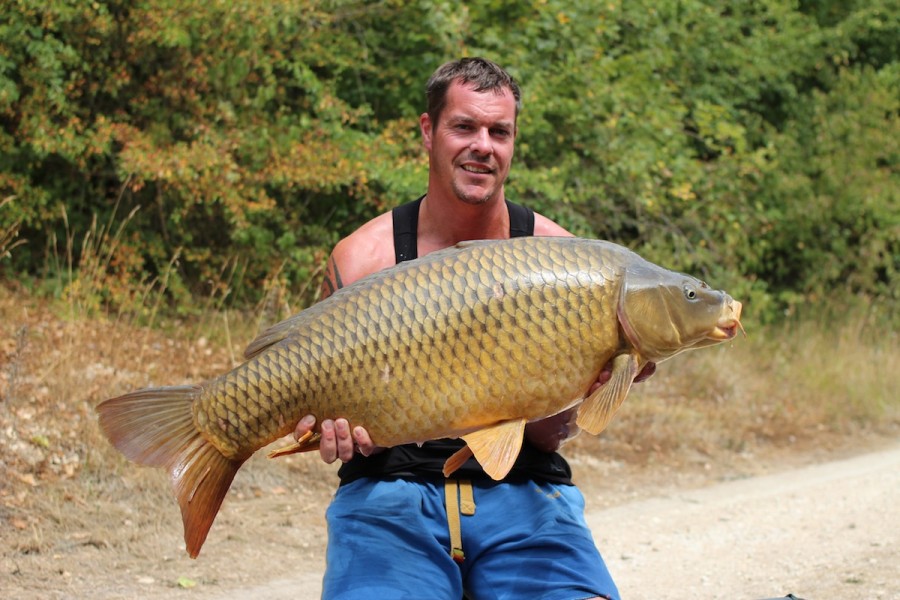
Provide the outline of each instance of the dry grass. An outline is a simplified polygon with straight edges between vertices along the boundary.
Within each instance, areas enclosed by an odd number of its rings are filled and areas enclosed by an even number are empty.
[[[889,329],[880,329],[867,314],[848,314],[843,322],[823,323],[812,319],[756,331],[723,346],[682,354],[661,365],[657,373],[649,382],[637,386],[605,434],[603,450],[621,460],[644,460],[662,455],[684,455],[710,458],[794,446],[808,448],[821,444],[836,443],[841,437],[890,434],[900,423],[900,335]],[[597,452],[597,442],[579,440],[580,445]]]
[[[7,561],[86,548],[113,549],[115,553],[137,558],[160,550],[156,545],[146,545],[161,532],[178,546],[179,519],[164,472],[133,466],[111,447],[100,431],[93,408],[102,400],[141,387],[204,380],[230,368],[243,347],[230,348],[184,329],[173,334],[103,318],[70,319],[69,304],[53,305],[14,287],[0,285],[0,539]],[[258,494],[260,489],[280,489],[326,498],[334,478],[330,468],[298,456],[275,462],[259,459],[242,473],[232,491],[237,498]],[[254,334],[237,327],[241,345]],[[213,318],[210,328],[224,320]]]
[[[17,239],[21,223],[17,221],[6,225],[0,225],[0,262],[9,257],[13,249],[26,243],[23,239]],[[14,201],[15,197],[9,196],[0,200],[0,210]]]

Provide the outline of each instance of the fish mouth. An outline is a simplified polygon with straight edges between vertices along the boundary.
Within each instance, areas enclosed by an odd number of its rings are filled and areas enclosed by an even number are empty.
[[[734,338],[739,330],[746,335],[746,333],[740,321],[740,316],[743,304],[737,301],[731,301],[728,306],[731,308],[730,314],[720,319],[708,337],[713,340],[722,341]]]
[[[723,341],[731,339],[735,337],[739,328],[742,332],[744,330],[739,321],[732,320],[725,324],[719,323],[711,333],[709,337],[714,340]]]

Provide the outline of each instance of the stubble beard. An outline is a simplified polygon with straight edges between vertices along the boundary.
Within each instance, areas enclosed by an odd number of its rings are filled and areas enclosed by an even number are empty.
[[[484,195],[478,196],[466,193],[455,181],[453,185],[453,190],[457,198],[463,202],[470,205],[477,206],[485,204],[496,194],[497,190],[496,188],[492,189]]]
[[[502,187],[502,182],[498,183],[491,187],[482,195],[476,195],[466,192],[463,186],[454,178],[451,183],[453,191],[456,197],[463,202],[470,205],[477,206],[484,205],[498,194]]]

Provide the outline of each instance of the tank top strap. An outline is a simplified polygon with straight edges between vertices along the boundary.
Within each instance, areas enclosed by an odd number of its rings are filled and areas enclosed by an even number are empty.
[[[416,200],[400,205],[392,210],[395,262],[399,263],[417,258],[417,233],[418,217],[423,195]],[[510,238],[533,236],[535,219],[533,209],[506,200],[510,221]]]
[[[510,238],[521,237],[528,237],[534,235],[534,226],[535,222],[534,211],[527,207],[508,201],[506,201],[508,209],[510,221]]]
[[[396,264],[417,258],[417,228],[420,205],[425,195],[416,200],[400,205],[392,210],[394,244],[395,254]]]

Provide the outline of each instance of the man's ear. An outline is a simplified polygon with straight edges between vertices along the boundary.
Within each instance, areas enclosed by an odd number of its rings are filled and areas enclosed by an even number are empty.
[[[426,150],[430,153],[432,146],[432,124],[428,112],[421,114],[419,121],[423,144]]]

